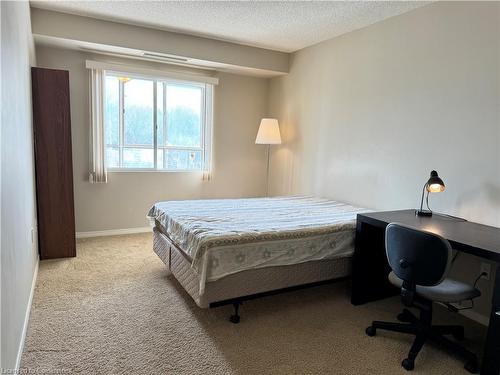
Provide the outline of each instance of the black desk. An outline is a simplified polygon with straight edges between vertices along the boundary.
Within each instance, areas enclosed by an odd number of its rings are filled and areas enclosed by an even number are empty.
[[[500,228],[488,226],[443,216],[436,214],[431,217],[419,217],[414,215],[414,210],[393,211],[358,214],[357,219],[355,252],[353,257],[352,288],[351,303],[357,305],[399,294],[399,290],[392,286],[387,279],[390,270],[385,253],[385,227],[392,222],[397,222],[441,235],[449,241],[453,249],[466,253],[472,254],[500,264]],[[481,367],[481,375],[500,375],[500,267],[498,265],[495,280],[491,312],[488,330]]]

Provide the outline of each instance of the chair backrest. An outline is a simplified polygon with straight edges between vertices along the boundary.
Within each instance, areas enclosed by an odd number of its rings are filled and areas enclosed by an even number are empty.
[[[406,282],[414,285],[429,286],[433,286],[438,284],[444,279],[448,272],[451,264],[452,250],[448,241],[439,235],[423,231],[397,223],[391,223],[387,226],[385,239],[387,256],[390,266],[395,274],[401,279]]]

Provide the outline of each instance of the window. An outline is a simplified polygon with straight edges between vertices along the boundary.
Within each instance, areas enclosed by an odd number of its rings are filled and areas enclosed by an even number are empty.
[[[105,164],[109,170],[155,170],[178,171],[198,171],[203,170],[210,157],[210,144],[212,101],[212,85],[203,83],[149,77],[106,71],[104,82],[104,118]]]

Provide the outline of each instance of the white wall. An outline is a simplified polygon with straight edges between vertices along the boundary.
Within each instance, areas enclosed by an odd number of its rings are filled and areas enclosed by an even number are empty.
[[[500,27],[500,3],[442,2],[432,4],[300,51],[292,55],[289,76],[271,79],[269,113],[281,121],[284,144],[273,153],[273,175],[271,191],[275,194],[316,194],[379,210],[417,207],[422,187],[432,169],[437,169],[447,185],[446,192],[430,196],[431,208],[489,225],[500,226]],[[479,273],[478,261],[464,255],[456,271],[464,279],[470,281]],[[490,294],[488,287],[481,284],[486,293],[479,311],[486,312]]]
[[[31,32],[29,4],[25,2],[1,2],[1,160],[1,366],[3,370],[15,368],[19,350],[24,340],[23,333],[27,309],[29,309],[31,287],[38,260],[36,244],[31,241],[31,229],[36,226],[36,210],[35,206],[32,125],[30,65],[34,64],[34,47]]]
[[[141,227],[147,226],[146,215],[151,205],[156,201],[174,199],[187,199],[225,197],[247,197],[265,195],[265,148],[254,143],[260,120],[267,115],[268,79],[219,73],[219,85],[214,88],[213,178],[209,181],[202,181],[200,173],[192,172],[130,172],[108,173],[108,184],[89,184],[88,179],[88,129],[89,125],[88,108],[88,71],[84,68],[86,59],[111,60],[102,56],[91,55],[76,51],[38,46],[37,51],[38,66],[69,70],[70,80],[70,91],[76,222],[77,232],[82,232]],[[148,67],[159,69],[164,69],[166,65],[142,63]],[[117,59],[110,59],[116,61],[124,61]]]

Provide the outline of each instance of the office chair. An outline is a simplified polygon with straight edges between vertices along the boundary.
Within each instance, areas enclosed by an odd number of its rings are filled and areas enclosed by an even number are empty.
[[[433,302],[440,302],[451,307],[451,303],[469,300],[480,296],[480,291],[469,285],[446,277],[451,265],[452,250],[448,241],[438,235],[417,230],[401,224],[392,223],[387,226],[385,235],[386,253],[392,271],[389,275],[390,282],[401,289],[401,298],[404,306],[417,308],[421,312],[419,318],[406,308],[397,317],[401,323],[374,321],[366,330],[367,336],[375,336],[377,329],[386,330],[415,335],[415,339],[409,351],[408,357],[402,361],[402,367],[410,372],[414,367],[414,361],[425,342],[429,340],[452,351],[465,360],[465,369],[474,374],[478,371],[478,361],[476,355],[444,336],[451,335],[457,340],[464,340],[464,330],[462,326],[454,325],[432,325],[432,308]]]

